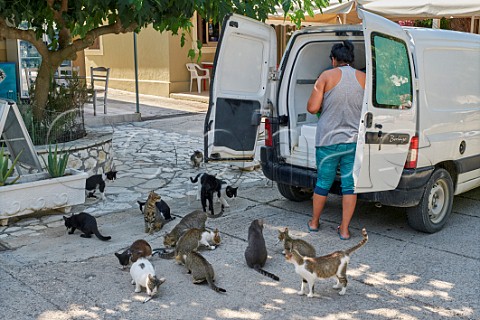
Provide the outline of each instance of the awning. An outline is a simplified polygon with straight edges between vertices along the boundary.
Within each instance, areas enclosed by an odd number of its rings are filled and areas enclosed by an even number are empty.
[[[480,0],[401,0],[357,0],[359,7],[371,12],[387,18],[396,20],[409,19],[416,19],[447,18],[470,18],[474,16],[480,16]]]
[[[325,24],[355,24],[360,22],[355,9],[357,6],[365,10],[396,21],[401,20],[426,19],[437,18],[465,18],[480,17],[480,0],[376,0],[364,0],[348,1],[344,0],[341,4],[338,0],[331,0],[329,6],[321,11],[318,9],[314,11],[315,13],[314,17],[307,16],[302,25]],[[266,23],[279,24],[292,24],[288,19],[284,21],[284,14],[283,10],[279,8],[276,14],[270,16]]]

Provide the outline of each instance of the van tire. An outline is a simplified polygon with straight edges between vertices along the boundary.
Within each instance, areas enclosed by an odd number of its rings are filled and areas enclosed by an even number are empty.
[[[309,189],[289,185],[280,183],[278,183],[277,186],[279,191],[281,195],[287,199],[292,201],[299,202],[305,201],[311,199],[312,195],[313,195],[313,191],[308,191]]]
[[[419,231],[430,233],[434,233],[442,229],[451,214],[454,195],[453,183],[450,175],[448,171],[440,168],[434,171],[426,185],[424,193],[420,202],[417,206],[407,209],[408,222],[411,227]]]

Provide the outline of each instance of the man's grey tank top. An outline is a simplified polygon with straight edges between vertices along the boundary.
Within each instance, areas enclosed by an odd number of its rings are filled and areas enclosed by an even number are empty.
[[[324,94],[323,103],[321,110],[321,115],[318,121],[316,131],[316,146],[327,146],[342,143],[353,143],[357,141],[359,122],[361,113],[364,90],[357,80],[355,74],[355,69],[349,66],[339,67],[342,73],[341,79],[336,86]]]

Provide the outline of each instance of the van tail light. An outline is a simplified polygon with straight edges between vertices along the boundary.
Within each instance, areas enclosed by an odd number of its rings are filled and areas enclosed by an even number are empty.
[[[265,118],[265,138],[266,136],[265,142],[265,146],[272,147],[273,145],[273,140],[271,126],[270,120],[267,116],[267,118]]]
[[[418,153],[418,144],[419,146],[418,136],[413,136],[410,142],[410,145],[407,157],[404,168],[407,169],[414,169],[417,167]]]

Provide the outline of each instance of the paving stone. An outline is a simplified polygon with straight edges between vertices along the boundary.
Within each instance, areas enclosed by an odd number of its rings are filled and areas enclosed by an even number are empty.
[[[27,229],[26,228],[24,229],[10,234],[11,236],[18,237],[31,234],[36,232],[35,230]]]
[[[53,222],[48,224],[47,223],[47,227],[52,228],[60,227],[61,226],[65,226],[63,219],[62,220],[62,221]]]

